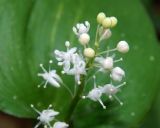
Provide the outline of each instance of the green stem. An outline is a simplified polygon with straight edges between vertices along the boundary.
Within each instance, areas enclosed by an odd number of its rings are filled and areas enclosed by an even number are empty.
[[[70,104],[67,114],[65,118],[65,121],[66,123],[70,123],[72,116],[75,110],[77,105],[81,99],[85,84],[85,77],[83,74],[81,77],[81,83],[78,87],[77,93],[76,94],[73,98]],[[100,25],[98,25],[97,28],[95,42],[95,47],[94,49],[96,53],[96,55],[99,47],[99,41],[98,37],[99,38],[98,34]],[[91,67],[92,67],[92,65],[94,61],[95,57],[87,63],[86,68]]]
[[[85,75],[81,76],[81,84],[77,86],[79,86],[76,94],[70,104],[68,112],[65,119],[65,120],[68,124],[71,119],[73,113],[75,109],[81,98],[85,84],[85,76],[83,76]]]

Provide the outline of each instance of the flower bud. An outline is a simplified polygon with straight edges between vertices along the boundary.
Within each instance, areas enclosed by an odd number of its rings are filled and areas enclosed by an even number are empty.
[[[106,18],[105,13],[101,12],[97,15],[97,22],[100,24],[102,24],[103,20]]]
[[[127,42],[125,41],[120,41],[117,45],[117,50],[122,53],[127,53],[129,50],[129,46]]]
[[[64,122],[62,122],[58,121],[57,123],[56,121],[53,127],[54,128],[68,128],[70,126]]]
[[[66,41],[65,44],[66,47],[69,47],[70,46],[70,42],[68,41]]]
[[[84,56],[88,57],[89,58],[93,58],[95,55],[95,51],[91,48],[85,48],[84,51]]]
[[[115,81],[116,81],[120,82],[125,75],[125,72],[123,71],[124,70],[119,67],[115,67],[112,71],[110,77]]]
[[[112,33],[110,29],[105,29],[102,33],[101,31],[100,40],[101,41],[107,39],[111,37]]]
[[[111,21],[111,27],[115,27],[116,26],[118,21],[116,17],[110,17]]]
[[[86,33],[82,33],[84,34],[81,34],[79,38],[79,42],[83,45],[89,44],[88,43],[90,40],[90,36]]]
[[[107,57],[103,62],[102,64],[104,69],[108,69],[109,70],[113,68],[113,58],[109,57]]]
[[[112,23],[110,18],[108,17],[107,17],[103,20],[102,25],[104,28],[110,28],[111,27],[111,23]]]

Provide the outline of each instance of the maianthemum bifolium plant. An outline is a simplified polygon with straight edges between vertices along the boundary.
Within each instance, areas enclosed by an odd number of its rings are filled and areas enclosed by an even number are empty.
[[[47,85],[51,85],[54,87],[59,88],[63,85],[71,95],[71,102],[69,107],[68,105],[68,113],[63,121],[59,121],[56,117],[60,113],[53,109],[51,109],[53,105],[49,105],[49,107],[41,112],[35,108],[33,104],[31,106],[39,115],[37,119],[40,120],[35,127],[36,128],[43,124],[45,128],[65,128],[69,127],[69,123],[76,107],[78,103],[81,99],[88,99],[99,103],[102,107],[102,111],[106,111],[106,105],[103,103],[102,96],[105,96],[112,100],[114,99],[118,101],[121,106],[124,103],[115,95],[119,92],[120,88],[126,84],[126,82],[123,82],[123,77],[125,77],[125,71],[120,67],[113,65],[116,63],[118,63],[124,59],[120,58],[116,58],[116,54],[127,53],[129,50],[129,44],[125,41],[119,41],[116,47],[111,49],[109,48],[105,51],[101,51],[100,46],[102,41],[106,40],[111,37],[112,34],[110,29],[117,25],[117,17],[108,17],[102,12],[97,15],[97,20],[98,24],[96,33],[95,38],[94,47],[90,47],[89,43],[90,41],[90,37],[88,33],[90,28],[90,24],[87,20],[83,23],[79,23],[74,26],[73,29],[74,34],[76,35],[79,42],[83,47],[83,52],[76,47],[71,47],[71,43],[68,41],[65,42],[66,51],[56,50],[54,51],[54,55],[57,61],[58,66],[61,66],[62,68],[61,74],[66,75],[72,75],[75,79],[74,92],[68,87],[57,72],[49,66],[49,70],[46,70],[42,64],[39,64],[43,72],[37,75],[45,80],[37,87],[43,86],[46,89]],[[99,85],[96,81],[96,76],[98,72],[102,72],[103,75],[109,75],[111,81],[106,81],[105,85]],[[93,81],[93,85],[88,93],[89,94],[84,94],[84,90],[87,85],[89,81]],[[92,76],[88,76],[88,72],[93,69],[95,71]],[[50,60],[49,63],[52,64],[52,60]]]

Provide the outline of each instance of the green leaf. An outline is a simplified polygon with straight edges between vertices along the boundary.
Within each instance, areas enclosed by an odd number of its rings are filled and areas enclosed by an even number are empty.
[[[129,43],[131,51],[127,55],[123,55],[124,59],[121,66],[126,69],[126,78],[127,86],[122,89],[118,96],[125,104],[121,107],[117,102],[107,102],[107,110],[102,110],[98,103],[89,102],[88,100],[80,102],[74,117],[76,128],[83,127],[107,128],[124,127],[129,127],[136,126],[141,121],[145,114],[149,109],[157,91],[157,86],[159,81],[158,77],[160,69],[158,66],[160,64],[158,52],[159,48],[151,22],[148,17],[148,16],[138,0],[133,1],[125,0],[118,1],[114,0],[99,1],[99,0],[76,0],[39,0],[35,1],[29,0],[15,0],[14,2],[11,0],[0,0],[0,37],[1,41],[0,46],[0,94],[0,110],[19,117],[36,117],[34,111],[30,108],[30,104],[35,104],[36,107],[41,110],[48,106],[48,104],[52,103],[55,109],[61,112],[62,114],[62,120],[66,112],[67,107],[70,102],[70,97],[63,87],[59,89],[54,88],[50,86],[46,89],[41,88],[38,90],[37,86],[41,81],[41,79],[37,78],[37,73],[42,71],[41,70],[38,64],[43,63],[47,69],[49,59],[53,59],[53,49],[64,49],[64,43],[67,39],[72,42],[74,46],[79,45],[72,31],[72,26],[76,24],[77,22],[87,20],[91,23],[91,29],[90,33],[93,41],[96,28],[96,16],[100,11],[104,11],[109,16],[113,15],[117,17],[119,22],[117,27],[113,29],[113,34],[112,39],[108,40],[109,44],[104,42],[104,46],[108,45],[111,47],[115,47],[118,41],[125,40]],[[63,79],[67,80],[68,86],[73,89],[74,84],[72,77],[66,77]],[[99,78],[99,83],[103,83],[105,79]],[[55,66],[56,62],[54,59],[54,67],[59,71],[61,70]]]

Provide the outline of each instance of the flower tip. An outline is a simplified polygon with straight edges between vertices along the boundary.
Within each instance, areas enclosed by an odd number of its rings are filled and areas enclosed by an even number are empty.
[[[54,62],[51,60],[49,60],[50,65],[52,63]]]
[[[120,105],[123,106],[123,102],[120,102]]]
[[[66,41],[65,44],[66,47],[69,47],[70,46],[70,42],[68,41]]]
[[[103,106],[103,109],[106,109],[106,106]]]
[[[65,74],[65,71],[61,71],[62,74]]]
[[[33,104],[29,105],[32,107],[30,108],[34,108],[34,105]]]
[[[38,65],[41,67],[43,67],[43,64]]]
[[[50,109],[52,106],[52,104],[50,104],[49,107]]]
[[[86,96],[82,96],[82,99],[86,99]]]

